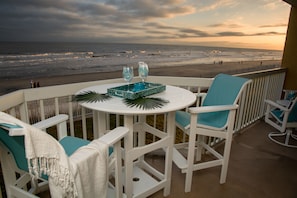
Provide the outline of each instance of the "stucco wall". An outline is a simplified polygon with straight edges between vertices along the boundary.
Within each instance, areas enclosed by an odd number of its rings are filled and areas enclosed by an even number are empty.
[[[297,8],[293,6],[291,8],[290,17],[288,25],[288,27],[286,39],[283,56],[282,63],[282,67],[288,68],[284,88],[287,89],[293,89],[297,90]]]

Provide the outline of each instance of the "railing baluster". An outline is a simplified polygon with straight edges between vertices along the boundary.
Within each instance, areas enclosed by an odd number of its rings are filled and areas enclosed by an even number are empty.
[[[156,113],[153,117],[153,127],[156,128],[157,124],[157,117]],[[156,137],[154,136],[153,135],[152,141],[155,142],[156,141]]]
[[[81,112],[82,120],[82,127],[83,135],[83,139],[87,139],[87,131],[86,116],[86,110],[83,106],[81,110],[82,114]]]
[[[265,82],[263,77],[262,77],[260,78],[259,79],[259,91],[260,99],[258,105],[258,109],[259,109],[257,117],[257,119],[260,119],[264,114],[264,102],[265,98],[263,93],[265,93]]]
[[[120,126],[120,115],[115,115],[116,119],[116,127]]]
[[[75,136],[74,127],[74,121],[73,110],[73,106],[72,102],[68,102],[68,110],[69,118],[70,134],[71,136]],[[72,97],[73,96],[68,96],[68,100],[71,101]]]
[[[70,102],[73,94],[77,93],[78,90],[92,85],[117,82],[121,82],[123,79],[109,79],[111,80],[106,80],[74,84],[40,88],[38,90],[34,89],[19,90],[19,91],[9,94],[0,97],[0,110],[5,111],[15,116],[28,123],[32,118],[34,116],[39,119],[44,119],[53,114],[66,113],[68,112],[70,120],[69,121],[70,129],[69,133],[74,136],[75,135],[74,120],[82,119],[82,128],[83,138],[87,138],[87,117],[92,116],[91,111],[87,109],[83,109],[76,103]],[[253,83],[248,85],[247,88],[240,99],[240,108],[236,117],[235,131],[238,131],[243,128],[263,117],[265,112],[265,108],[264,99],[270,99],[275,100],[280,98],[282,91],[286,69],[275,69],[268,71],[249,73],[238,75],[239,76],[245,77],[253,79]],[[200,93],[203,90],[208,88],[212,82],[212,78],[176,77],[153,76],[149,76],[147,80],[154,82],[183,87],[189,90]],[[115,118],[115,125],[119,127],[121,115],[110,116],[108,118]],[[157,127],[158,115],[153,115],[153,125]],[[197,105],[201,104],[200,97],[197,100]],[[93,117],[93,121],[97,121],[97,116]],[[166,128],[166,123],[163,124],[164,131]],[[108,128],[111,123],[107,123]],[[66,97],[68,101],[64,101]],[[50,101],[54,100],[54,104]],[[155,141],[154,136],[152,141]],[[38,120],[31,120],[34,122]],[[213,142],[217,140],[212,140]]]
[[[57,97],[54,98],[55,106],[55,115],[58,115],[60,111],[59,108],[59,98]]]
[[[40,112],[41,120],[44,120],[45,118],[44,102],[44,100],[40,100],[39,102]]]

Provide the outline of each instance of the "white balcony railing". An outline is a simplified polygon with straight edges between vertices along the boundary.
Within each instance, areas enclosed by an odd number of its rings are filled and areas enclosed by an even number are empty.
[[[61,85],[20,90],[1,96],[0,97],[0,110],[8,113],[28,123],[34,123],[56,114],[65,113],[70,116],[68,134],[74,136],[79,136],[89,140],[91,131],[89,122],[92,118],[92,111],[87,109],[82,108],[77,102],[71,102],[72,96],[79,90],[86,87],[101,84],[123,82],[121,78],[117,79],[104,80],[96,81]],[[237,113],[235,131],[239,131],[243,128],[248,126],[263,117],[265,110],[264,99],[270,99],[275,100],[280,98],[285,77],[286,69],[273,69],[264,71],[240,74],[239,76],[250,78],[253,82],[249,84],[240,101],[240,108]],[[179,86],[194,92],[201,92],[205,90],[210,86],[212,79],[208,78],[180,77],[156,76],[149,76],[147,81],[165,84]],[[121,124],[121,115],[107,115],[110,121],[111,116],[115,122],[107,124],[116,126]],[[156,120],[165,115],[155,115],[152,119],[152,124],[155,125],[157,124]],[[140,80],[136,78],[135,81]]]

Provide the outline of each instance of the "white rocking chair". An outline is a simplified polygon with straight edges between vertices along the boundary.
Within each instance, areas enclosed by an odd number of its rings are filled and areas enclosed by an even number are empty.
[[[265,116],[265,122],[274,127],[279,132],[273,132],[269,133],[268,137],[274,142],[283,146],[294,148],[297,148],[297,135],[293,133],[293,129],[297,129],[297,101],[296,92],[290,91],[285,91],[285,95],[283,100],[280,100],[276,102],[269,100],[264,100],[267,104],[267,108]],[[291,93],[291,97],[290,94],[288,94]]]

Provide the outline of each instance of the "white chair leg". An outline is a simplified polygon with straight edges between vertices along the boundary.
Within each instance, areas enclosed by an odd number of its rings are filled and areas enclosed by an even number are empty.
[[[233,131],[231,129],[229,132],[229,129],[226,135],[224,150],[223,159],[221,170],[220,183],[221,184],[225,183],[226,181],[227,174],[229,161],[231,149],[233,135]]]
[[[188,162],[186,174],[185,185],[185,192],[189,192],[191,191],[192,179],[193,174],[194,158],[195,150],[196,134],[191,134],[189,138],[189,144],[188,151],[187,162]]]
[[[115,158],[115,182],[116,198],[120,198],[123,197],[123,191],[122,193],[123,187],[121,180],[122,182],[122,164],[121,159],[122,161],[121,152],[121,142],[117,142],[114,146]]]
[[[199,135],[198,136],[198,142],[196,155],[196,159],[197,161],[201,161],[202,151],[203,153],[203,147],[200,143],[205,141],[205,136]]]

